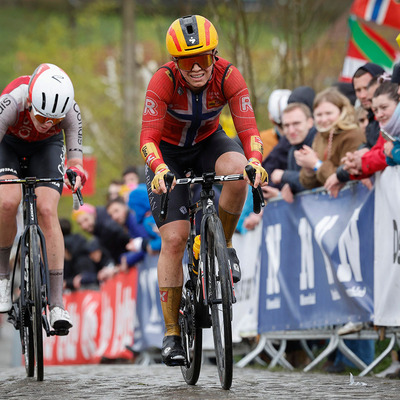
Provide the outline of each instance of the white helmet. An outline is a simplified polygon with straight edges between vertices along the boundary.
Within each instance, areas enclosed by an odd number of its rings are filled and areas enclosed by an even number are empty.
[[[66,73],[60,68],[55,65],[47,63],[43,63],[37,67],[30,79],[28,89],[28,96],[35,110],[47,118],[64,118],[73,105],[74,97],[74,90],[72,82]]]

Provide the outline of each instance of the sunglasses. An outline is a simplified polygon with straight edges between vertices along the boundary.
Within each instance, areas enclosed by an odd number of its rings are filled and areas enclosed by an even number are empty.
[[[212,54],[203,54],[196,56],[175,58],[175,60],[177,64],[179,69],[186,71],[191,71],[193,67],[194,64],[198,64],[202,69],[206,69],[210,67],[213,63],[214,59],[214,55]]]
[[[59,118],[49,118],[44,116],[38,112],[32,104],[31,106],[35,118],[40,124],[44,124],[49,121],[51,121],[53,125],[55,125],[61,122],[65,117]]]

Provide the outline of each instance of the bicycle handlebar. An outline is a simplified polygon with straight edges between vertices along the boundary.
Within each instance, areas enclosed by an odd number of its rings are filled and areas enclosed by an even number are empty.
[[[64,178],[60,177],[54,178],[47,178],[25,177],[27,178],[22,178],[0,179],[0,184],[28,184],[57,182],[61,182],[64,183]],[[76,193],[73,193],[73,206],[75,210],[79,209],[79,205],[83,205],[83,197],[79,188]],[[67,171],[68,178],[73,186],[75,184],[75,180],[76,174],[72,171]],[[69,172],[73,173],[75,177],[69,176]],[[73,182],[70,180],[73,179]]]
[[[243,174],[220,175],[222,176],[215,175],[211,179],[208,175],[206,179],[204,175],[200,177],[192,177],[180,178],[175,181],[177,185],[199,184],[207,182],[212,183],[235,181],[244,179]],[[167,216],[169,193],[174,177],[173,173],[169,171],[164,175],[164,181],[168,192],[161,194],[161,207],[159,217],[160,221],[164,222]],[[253,210],[257,215],[265,205],[263,194],[260,185],[256,188],[252,187],[253,195]],[[246,172],[250,179],[254,184],[255,176],[255,169],[249,164],[246,168]]]

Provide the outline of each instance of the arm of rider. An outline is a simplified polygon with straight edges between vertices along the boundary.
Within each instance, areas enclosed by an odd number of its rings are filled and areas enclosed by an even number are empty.
[[[252,183],[247,175],[247,173],[244,169],[243,175],[244,179],[247,183],[255,188],[259,185],[264,186],[268,184],[268,175],[266,171],[262,166],[260,161],[258,159],[254,158],[250,158],[247,165],[250,165],[255,169],[256,173],[254,184]]]
[[[74,192],[79,189],[82,188],[86,181],[86,176],[81,159],[75,158],[76,159],[72,159],[67,162],[67,169],[69,169],[76,173],[76,179],[75,184],[73,188],[71,188],[71,183],[68,178],[66,174],[65,175],[65,181],[68,187]]]
[[[156,168],[155,175],[151,183],[151,188],[154,193],[159,194],[165,193],[168,191],[167,190],[164,179],[165,176],[170,170],[166,164],[162,163]],[[175,187],[176,183],[176,179],[175,176],[173,182],[171,186],[171,190]]]

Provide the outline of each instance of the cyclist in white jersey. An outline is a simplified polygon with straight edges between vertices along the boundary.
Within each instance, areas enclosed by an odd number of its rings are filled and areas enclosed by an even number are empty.
[[[65,143],[67,155],[67,167],[73,170],[77,175],[74,191],[81,187],[86,180],[82,161],[82,123],[80,109],[75,101],[73,84],[67,74],[60,68],[52,64],[40,64],[31,76],[22,76],[9,83],[2,93],[0,99],[0,179],[12,179],[21,176],[20,160],[25,157],[28,161],[28,169],[24,175],[40,177],[62,177],[64,173],[65,152],[63,131],[65,135]],[[62,296],[63,283],[64,244],[57,211],[58,205],[63,186],[59,183],[39,184],[36,190],[37,202],[38,222],[45,236],[50,277],[50,292],[49,301],[51,326],[56,329],[68,329],[72,327],[70,315],[64,308]],[[16,217],[21,197],[21,189],[19,185],[0,185],[0,312],[8,312],[11,307],[11,288],[9,262],[10,252],[17,232]]]

